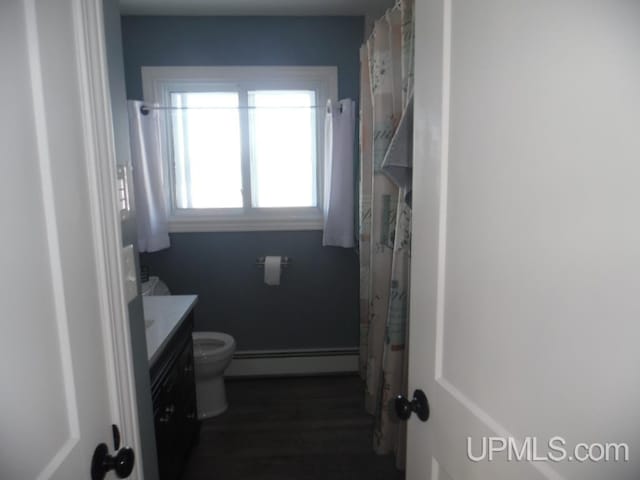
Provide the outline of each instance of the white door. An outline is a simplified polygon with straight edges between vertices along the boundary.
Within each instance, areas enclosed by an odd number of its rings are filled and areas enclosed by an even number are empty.
[[[640,136],[640,2],[631,0],[482,0],[417,0],[414,211],[409,391],[424,389],[431,405],[431,418],[424,424],[413,415],[408,426],[408,480],[529,479],[631,480],[640,478]],[[493,461],[483,454],[483,437],[492,437]],[[533,459],[550,455],[559,460],[564,448],[568,457],[562,461]]]
[[[0,477],[4,480],[26,480],[39,479],[72,480],[90,478],[91,459],[97,444],[105,442],[113,454],[111,424],[122,418],[113,362],[106,361],[112,355],[108,322],[104,322],[105,298],[101,283],[107,259],[99,257],[95,214],[95,197],[90,194],[89,144],[95,125],[87,124],[86,85],[81,85],[87,45],[79,37],[100,23],[89,24],[83,16],[100,11],[100,2],[32,0],[3,0],[0,6],[0,195],[1,243],[0,254],[0,303],[2,315],[0,341]],[[132,427],[121,425],[125,443],[133,441],[125,433]],[[105,92],[98,89],[93,92],[98,96]]]

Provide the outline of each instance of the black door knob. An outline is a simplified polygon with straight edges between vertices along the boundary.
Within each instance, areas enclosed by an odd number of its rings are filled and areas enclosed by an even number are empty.
[[[428,420],[430,413],[429,404],[426,396],[423,391],[418,389],[414,391],[413,398],[410,402],[403,394],[396,397],[394,402],[396,415],[402,420],[408,420],[410,417],[412,412],[415,412],[419,419],[424,422]]]
[[[91,480],[103,480],[108,472],[112,470],[116,473],[117,477],[123,479],[127,478],[131,473],[133,469],[135,461],[135,456],[133,450],[127,447],[121,448],[114,457],[108,453],[108,448],[106,444],[102,443],[97,446],[93,456],[91,468]]]
[[[117,450],[115,456],[110,455],[107,445],[103,443],[99,444],[96,448],[93,455],[91,469],[91,480],[103,480],[108,472],[112,470],[116,473],[117,477],[123,479],[129,477],[133,469],[135,462],[135,458],[134,451],[128,447],[120,448],[120,432],[116,425],[112,425],[112,429],[114,438],[114,449]]]

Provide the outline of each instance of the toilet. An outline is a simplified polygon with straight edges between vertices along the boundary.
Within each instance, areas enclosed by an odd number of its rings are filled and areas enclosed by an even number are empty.
[[[193,332],[193,337],[196,392],[196,399],[199,419],[209,418],[223,413],[227,408],[227,403],[223,375],[231,360],[236,347],[235,339],[230,335],[218,332]],[[151,276],[147,281],[142,283],[142,295],[171,295],[170,291],[165,283],[157,277]]]
[[[194,332],[193,336],[196,389],[198,416],[200,420],[221,414],[228,408],[223,375],[231,360],[236,347],[235,339],[230,335],[218,332]]]

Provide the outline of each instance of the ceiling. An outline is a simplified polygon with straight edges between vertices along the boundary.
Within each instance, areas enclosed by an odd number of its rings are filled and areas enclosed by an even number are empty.
[[[302,16],[327,15],[378,15],[393,4],[394,0],[120,0],[121,11],[123,15],[263,15],[298,15]]]

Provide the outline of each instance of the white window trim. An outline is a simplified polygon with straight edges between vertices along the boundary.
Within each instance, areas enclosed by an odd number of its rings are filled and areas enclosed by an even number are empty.
[[[142,66],[143,94],[145,103],[156,103],[170,106],[170,91],[194,91],[211,84],[229,84],[248,89],[265,89],[272,88],[303,89],[314,88],[316,92],[316,105],[324,107],[329,99],[335,104],[338,95],[337,66],[298,66],[168,67]],[[221,209],[175,209],[171,160],[169,153],[164,155],[165,187],[169,209],[169,232],[257,231],[280,230],[321,230],[323,226],[323,180],[325,108],[316,108],[317,138],[317,207],[303,208],[279,208],[259,209],[255,208]],[[169,122],[164,122],[168,129],[163,134],[163,150],[171,153]],[[243,158],[243,170],[247,167]]]

